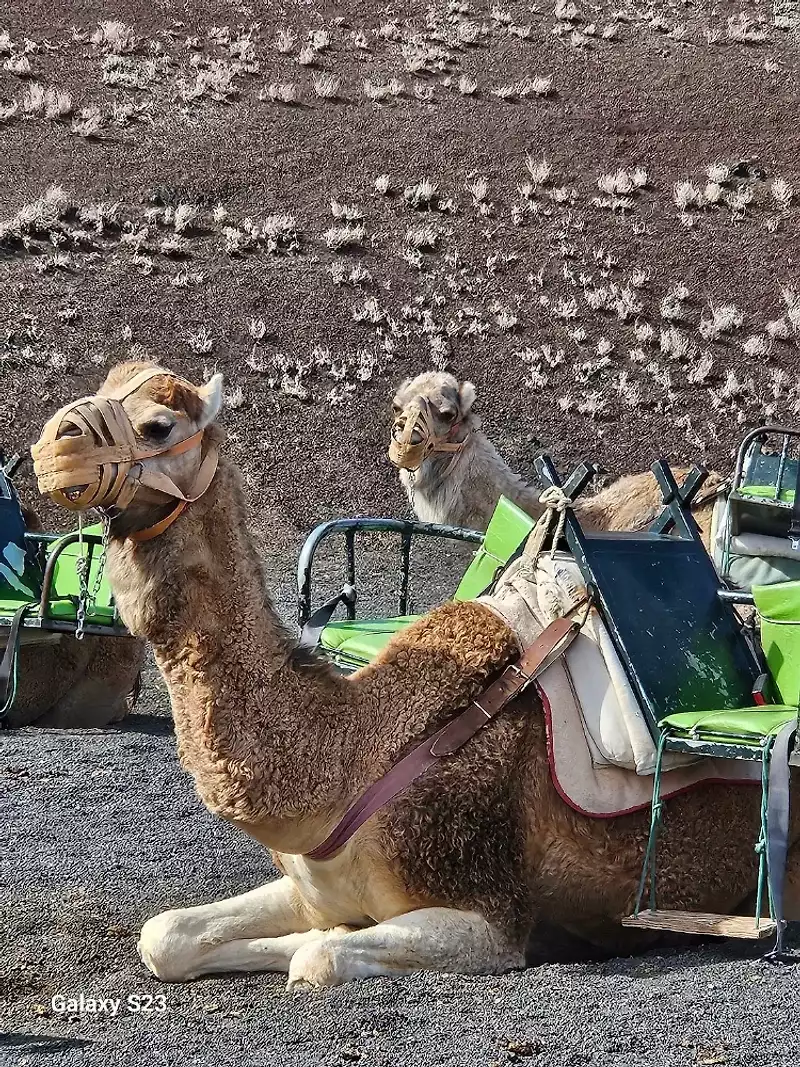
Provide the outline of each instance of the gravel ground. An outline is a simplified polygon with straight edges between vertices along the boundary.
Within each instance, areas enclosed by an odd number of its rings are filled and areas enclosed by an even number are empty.
[[[207,902],[248,889],[276,875],[264,850],[205,811],[177,762],[166,697],[152,668],[137,712],[120,729],[75,733],[30,730],[0,735],[0,785],[6,841],[0,862],[0,1063],[61,1065],[222,1064],[398,1064],[487,1065],[523,1060],[549,1065],[597,1062],[610,1065],[797,1064],[795,1031],[800,970],[762,964],[758,948],[747,943],[714,943],[636,958],[586,961],[565,948],[522,973],[481,978],[426,974],[357,984],[321,993],[285,993],[282,975],[220,976],[184,985],[161,985],[139,963],[134,944],[143,920],[166,907]],[[118,1016],[58,1013],[50,1006],[53,996],[76,997],[123,998]],[[135,1011],[126,998],[164,995],[165,1011]],[[291,581],[287,576],[278,590],[282,612],[291,616]]]

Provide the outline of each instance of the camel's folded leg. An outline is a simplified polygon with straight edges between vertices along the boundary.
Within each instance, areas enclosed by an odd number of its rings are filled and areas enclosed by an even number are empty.
[[[179,981],[215,971],[232,970],[287,970],[292,953],[308,939],[322,937],[322,931],[313,929],[325,920],[309,909],[291,880],[285,877],[235,897],[205,905],[167,911],[148,920],[142,928],[138,948],[141,959],[157,977],[167,981]]]
[[[396,976],[416,970],[429,970],[457,973],[496,973],[524,966],[524,954],[520,947],[511,945],[506,937],[477,913],[442,908],[416,910],[356,932],[337,934],[334,930],[329,937],[303,946],[294,955],[289,970],[288,988],[332,986],[356,979],[378,976]]]

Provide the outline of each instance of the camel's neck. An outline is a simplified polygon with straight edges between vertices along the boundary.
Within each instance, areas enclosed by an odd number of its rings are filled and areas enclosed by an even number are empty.
[[[200,795],[210,809],[245,826],[279,851],[303,851],[319,841],[319,829],[346,797],[347,787],[341,778],[350,736],[345,681],[323,666],[303,663],[264,590],[260,561],[249,535],[238,472],[223,460],[206,496],[191,506],[174,526],[152,542],[139,544],[113,539],[109,548],[109,574],[122,617],[132,631],[150,641],[170,693],[181,761],[194,777]],[[334,708],[338,713],[336,731],[328,730]]]
[[[506,464],[484,433],[477,431],[472,433],[454,462],[450,454],[435,454],[424,461],[411,484],[408,471],[401,471],[401,480],[420,520],[485,530],[500,495],[504,495],[536,519],[543,511],[538,502],[541,489],[529,485]]]

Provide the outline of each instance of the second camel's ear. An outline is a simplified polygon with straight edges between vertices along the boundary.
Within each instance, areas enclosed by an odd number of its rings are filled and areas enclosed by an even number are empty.
[[[462,417],[467,415],[471,410],[476,398],[476,388],[473,383],[469,381],[465,381],[459,387],[459,406],[461,411]]]
[[[220,411],[223,403],[223,377],[222,373],[215,373],[207,384],[198,389],[198,393],[203,403],[203,409],[200,421],[200,428],[204,428],[214,422]]]

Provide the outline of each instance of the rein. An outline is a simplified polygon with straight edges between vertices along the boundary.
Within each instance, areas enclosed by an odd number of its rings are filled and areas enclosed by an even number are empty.
[[[82,511],[93,507],[105,511],[113,506],[120,513],[129,506],[140,486],[146,486],[175,499],[177,503],[165,517],[148,527],[128,535],[131,540],[141,542],[153,539],[170,527],[189,505],[207,491],[218,465],[218,449],[212,444],[202,459],[190,491],[186,494],[164,473],[146,469],[146,460],[161,456],[177,456],[202,446],[206,430],[200,430],[175,445],[159,448],[145,448],[138,440],[122,401],[151,379],[158,376],[177,377],[162,368],[156,367],[142,371],[109,394],[83,397],[63,407],[46,423],[40,439],[31,449],[40,492],[47,494],[58,504],[70,510]]]

